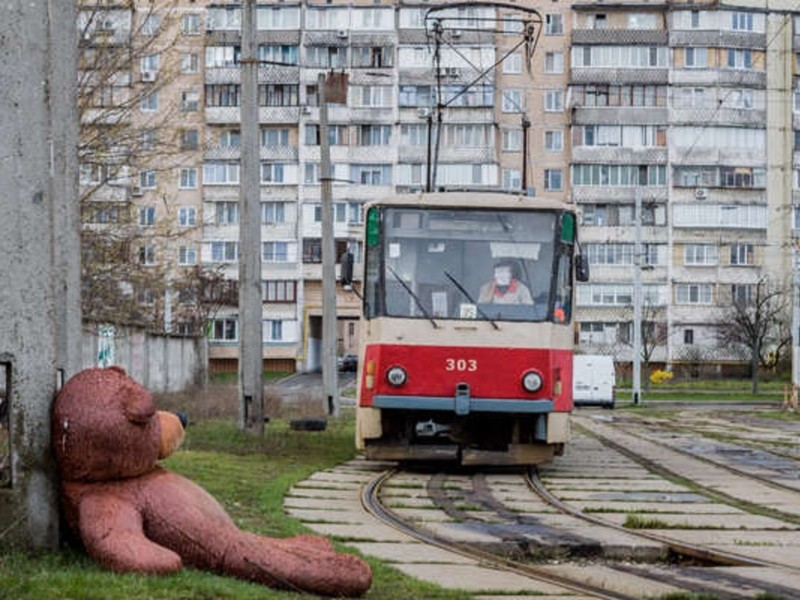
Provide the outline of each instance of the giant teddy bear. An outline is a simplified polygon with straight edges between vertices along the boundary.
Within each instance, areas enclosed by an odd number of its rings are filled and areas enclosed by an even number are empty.
[[[331,596],[359,596],[372,585],[369,565],[355,556],[335,552],[328,539],[311,535],[282,539],[270,538],[239,530],[220,504],[199,486],[155,463],[176,450],[184,435],[179,417],[156,409],[151,395],[118,367],[85,370],[72,377],[57,396],[53,410],[52,441],[60,475],[62,506],[68,525],[78,533],[89,555],[114,571],[159,574],[175,572],[185,565],[278,587]]]

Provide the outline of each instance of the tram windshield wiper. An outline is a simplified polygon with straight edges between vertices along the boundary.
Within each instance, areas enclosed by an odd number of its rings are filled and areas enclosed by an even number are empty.
[[[449,272],[443,271],[444,274],[459,290],[471,303],[475,305],[478,313],[482,318],[490,323],[496,330],[500,329],[499,325],[482,310],[477,303],[460,282],[455,279]]]
[[[417,306],[423,314],[432,324],[434,328],[439,328],[439,326],[433,318],[429,311],[425,307],[417,295],[396,272],[391,266],[387,265],[387,268],[412,298],[415,302]]]

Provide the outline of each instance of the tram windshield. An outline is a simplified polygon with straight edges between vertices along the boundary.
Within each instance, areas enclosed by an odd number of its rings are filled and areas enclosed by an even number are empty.
[[[368,318],[380,316],[427,319],[434,322],[440,319],[482,319],[490,321],[569,321],[569,301],[571,297],[571,244],[562,244],[557,237],[557,212],[471,209],[435,209],[392,207],[379,208],[373,207],[367,225],[365,287],[365,310]]]

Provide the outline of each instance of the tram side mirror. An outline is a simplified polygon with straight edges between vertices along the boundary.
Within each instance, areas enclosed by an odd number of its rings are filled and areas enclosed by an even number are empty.
[[[340,256],[340,280],[343,286],[348,287],[352,286],[353,276],[353,265],[354,261],[353,254],[347,250]]]
[[[588,260],[586,256],[580,254],[575,256],[575,277],[578,282],[588,282],[590,273]]]

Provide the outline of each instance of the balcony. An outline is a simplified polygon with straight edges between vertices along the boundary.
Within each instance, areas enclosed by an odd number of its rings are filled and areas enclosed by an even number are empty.
[[[666,107],[621,107],[617,106],[609,107],[586,107],[575,104],[572,109],[572,125],[597,124],[620,125],[632,125],[667,124],[669,112]]]
[[[605,68],[583,67],[574,67],[571,71],[571,84],[633,84],[644,85],[667,84],[669,80],[669,69],[661,67],[645,68]]]
[[[617,29],[572,29],[572,45],[580,45],[634,45],[665,46],[668,42],[668,31],[662,30],[628,29],[621,28]]]
[[[667,164],[667,147],[649,147],[637,148],[617,146],[573,146],[571,160],[575,162],[586,163],[613,164]]]

